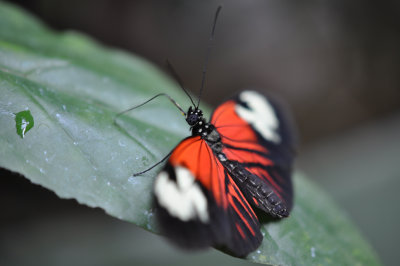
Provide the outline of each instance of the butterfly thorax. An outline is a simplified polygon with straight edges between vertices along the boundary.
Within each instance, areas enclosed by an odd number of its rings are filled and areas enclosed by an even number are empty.
[[[220,152],[222,148],[221,143],[221,138],[214,125],[208,122],[203,118],[203,114],[201,109],[190,107],[187,113],[186,119],[187,123],[191,126],[192,136],[199,136],[207,142],[214,152]]]

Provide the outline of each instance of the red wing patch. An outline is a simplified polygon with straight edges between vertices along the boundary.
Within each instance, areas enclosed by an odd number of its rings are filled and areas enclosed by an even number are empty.
[[[287,162],[282,155],[278,145],[262,138],[251,124],[239,116],[236,110],[237,106],[240,104],[238,99],[234,99],[226,102],[219,106],[214,112],[211,118],[211,122],[220,134],[223,147],[222,151],[226,156],[228,160],[238,161],[246,170],[262,179],[268,187],[272,189],[280,201],[284,203],[288,210],[292,207],[292,199],[291,168],[291,162]],[[258,204],[260,199],[252,196],[254,193],[246,193],[247,188],[238,184],[251,204],[268,212],[271,212],[263,208],[263,204]],[[284,141],[281,145],[285,145]]]
[[[195,176],[196,180],[202,184],[202,186],[212,193],[213,197],[218,205],[225,209],[227,206],[227,202],[224,182],[223,178],[216,178],[222,176],[223,176],[223,168],[213,154],[211,149],[204,140],[203,140],[198,136],[194,137],[191,137],[184,140],[175,148],[168,161],[173,167],[182,166],[190,170],[191,173]]]
[[[197,136],[184,139],[174,150],[164,170],[157,176],[155,184],[155,197],[157,206],[160,212],[158,216],[161,231],[183,247],[212,245],[226,249],[237,256],[243,256],[258,247],[262,239],[258,220],[252,208],[227,171],[216,157],[207,143]],[[208,201],[204,210],[201,195],[193,197],[198,192],[194,189],[198,184],[204,196]],[[167,196],[165,189],[172,184],[176,186],[176,190],[170,189]],[[187,175],[194,178],[193,183],[185,181]],[[166,178],[170,181],[163,183],[159,182],[161,178]],[[166,184],[158,190],[159,184]],[[186,190],[190,190],[190,195],[188,194]],[[206,210],[207,214],[201,213]],[[192,205],[187,207],[187,203]]]

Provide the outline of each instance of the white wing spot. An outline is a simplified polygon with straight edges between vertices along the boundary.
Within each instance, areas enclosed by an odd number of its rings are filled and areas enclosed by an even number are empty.
[[[206,224],[209,220],[209,217],[206,198],[199,186],[195,181],[194,177],[188,169],[181,166],[175,167],[176,182],[170,179],[167,172],[163,171],[159,173],[156,179],[154,187],[154,193],[158,200],[160,205],[166,209],[169,213],[171,215],[178,218],[183,221],[188,221],[197,218],[202,222]]]
[[[265,139],[277,143],[281,143],[281,138],[277,131],[279,126],[279,122],[272,106],[264,96],[254,91],[245,91],[240,94],[240,100],[246,103],[249,108],[246,108],[241,105],[237,104],[236,107],[236,113],[242,118],[252,125]]]

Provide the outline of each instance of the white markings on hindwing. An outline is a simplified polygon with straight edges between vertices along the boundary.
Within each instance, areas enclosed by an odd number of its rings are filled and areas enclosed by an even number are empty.
[[[237,104],[235,109],[237,114],[243,119],[252,125],[257,131],[263,137],[267,140],[276,143],[281,143],[281,138],[277,131],[279,126],[279,122],[277,117],[272,106],[265,97],[257,92],[253,91],[245,91],[239,94],[239,99],[247,104],[248,108],[245,107],[239,104]]]
[[[178,165],[175,169],[176,181],[170,179],[167,172],[163,171],[159,173],[156,179],[154,187],[154,193],[160,205],[166,209],[169,213],[171,215],[183,221],[198,219],[205,224],[209,221],[209,217],[207,205],[207,200],[200,187],[195,181],[193,174],[188,169]]]

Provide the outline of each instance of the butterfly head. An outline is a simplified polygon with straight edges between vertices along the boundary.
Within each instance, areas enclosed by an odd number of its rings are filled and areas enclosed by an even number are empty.
[[[192,126],[196,125],[199,121],[203,120],[203,112],[199,109],[196,107],[194,108],[191,106],[188,111],[186,115],[186,120],[189,125]]]

